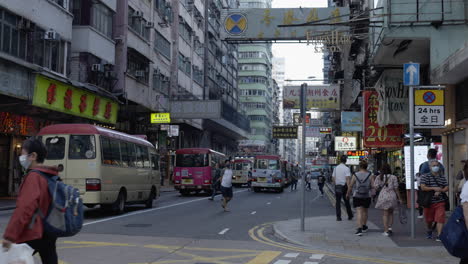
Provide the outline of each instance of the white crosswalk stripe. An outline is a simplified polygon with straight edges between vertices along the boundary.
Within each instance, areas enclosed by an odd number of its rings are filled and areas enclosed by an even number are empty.
[[[324,256],[324,254],[311,254],[313,255],[309,258],[312,259],[322,259]]]
[[[320,264],[317,262],[304,262],[304,264]]]
[[[289,258],[297,258],[298,257],[300,253],[288,253],[284,255],[284,257]]]
[[[275,264],[288,264],[292,261],[288,260],[279,260],[274,263]]]

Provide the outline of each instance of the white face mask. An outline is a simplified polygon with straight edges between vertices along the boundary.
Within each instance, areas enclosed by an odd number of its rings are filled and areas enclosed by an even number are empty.
[[[439,172],[440,167],[438,166],[433,166],[432,168],[432,172],[437,173]]]
[[[22,155],[19,157],[19,161],[22,167],[26,170],[29,168],[32,162],[31,160],[28,160],[28,156],[30,155],[25,154],[27,155]]]

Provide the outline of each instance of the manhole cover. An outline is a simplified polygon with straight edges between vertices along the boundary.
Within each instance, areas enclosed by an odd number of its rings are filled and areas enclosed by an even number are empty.
[[[124,225],[124,227],[149,227],[153,225],[151,224],[126,224],[128,225]]]

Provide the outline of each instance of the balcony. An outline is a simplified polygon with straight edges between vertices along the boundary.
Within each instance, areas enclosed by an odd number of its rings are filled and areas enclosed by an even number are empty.
[[[431,71],[438,67],[441,63],[455,51],[461,48],[468,39],[465,32],[465,28],[461,26],[465,24],[465,2],[456,0],[444,0],[440,1],[426,0],[383,0],[379,1],[378,9],[371,13],[371,22],[375,25],[382,25],[382,27],[372,27],[370,30],[371,57],[374,65],[387,65],[400,66],[404,63],[411,61],[417,62],[423,64],[430,65]]]
[[[115,58],[115,42],[98,31],[90,26],[73,26],[73,41],[71,45],[72,52],[85,52],[90,53],[100,58],[105,60],[111,64],[114,64]]]

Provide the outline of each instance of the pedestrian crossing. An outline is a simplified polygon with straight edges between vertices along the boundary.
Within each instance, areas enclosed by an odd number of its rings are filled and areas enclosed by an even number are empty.
[[[271,263],[274,264],[320,264],[323,259],[324,259],[324,255],[322,254],[312,254],[300,253],[292,252],[290,253],[286,253],[280,257],[274,262]]]

